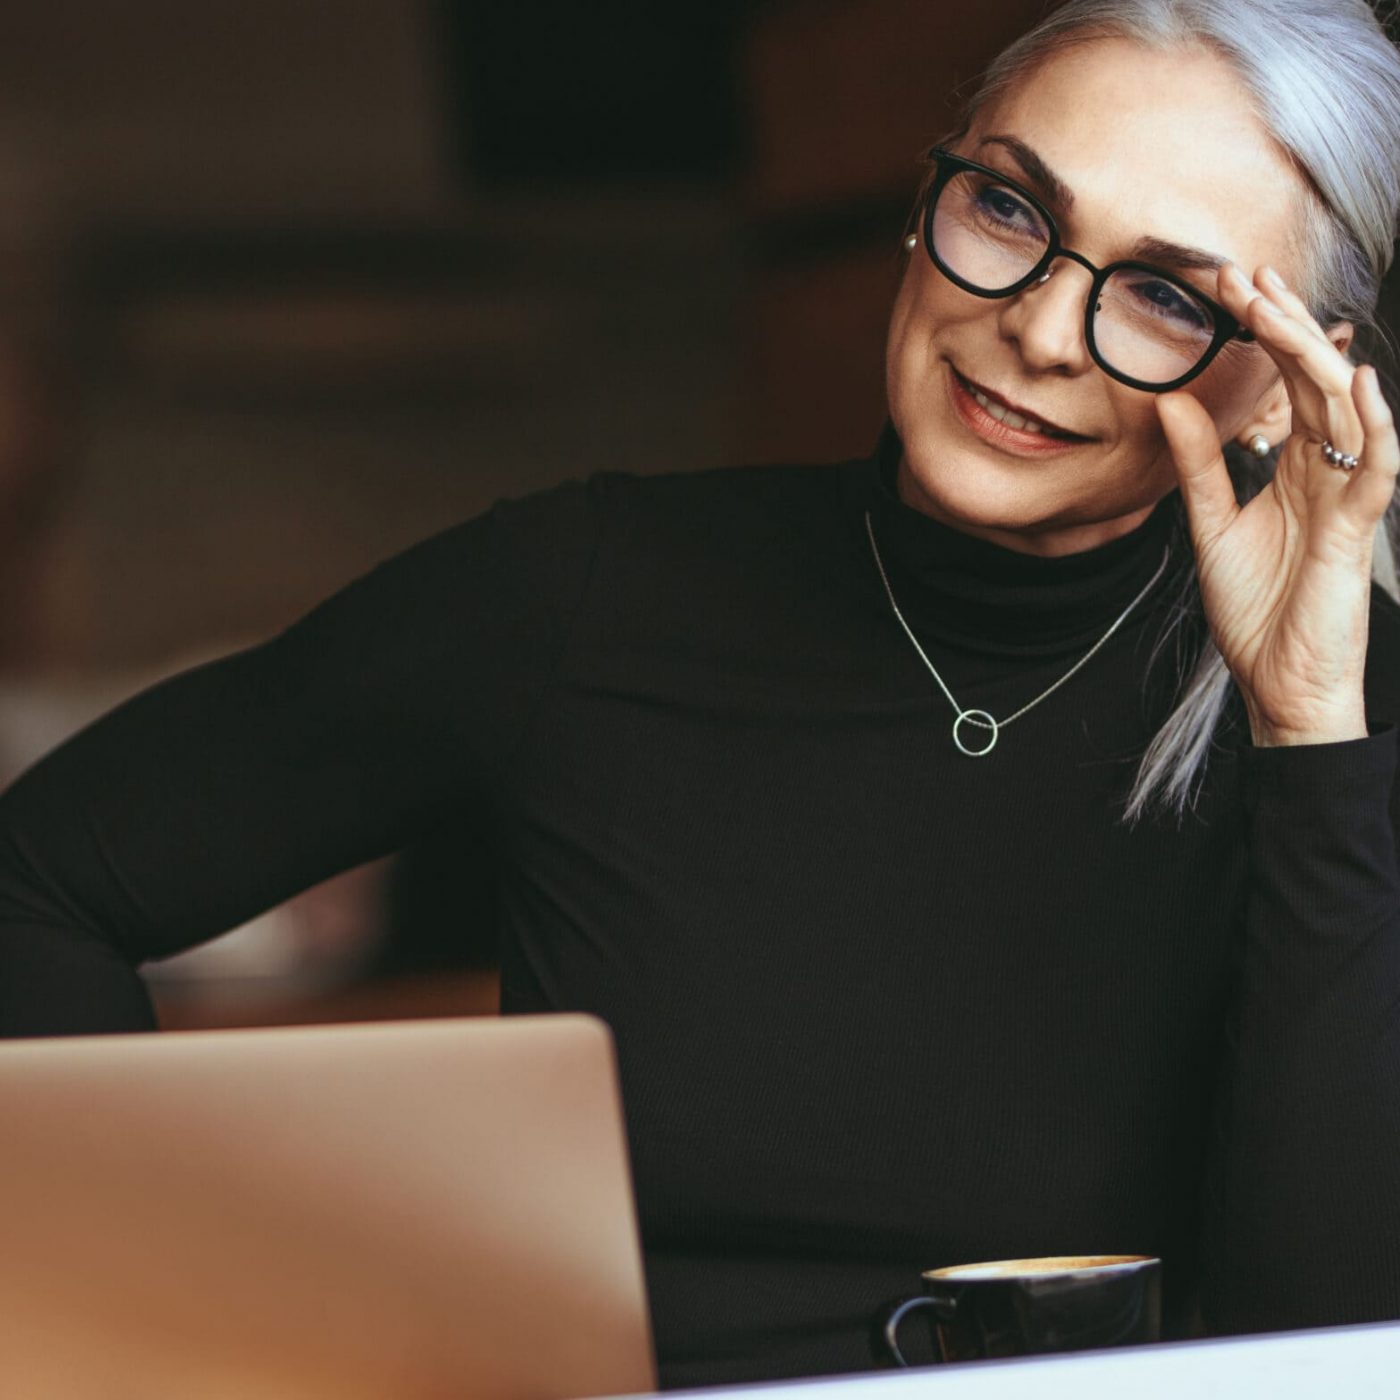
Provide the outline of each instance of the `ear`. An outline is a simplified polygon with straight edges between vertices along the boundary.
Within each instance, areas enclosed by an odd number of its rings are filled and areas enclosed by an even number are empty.
[[[1276,374],[1268,387],[1263,393],[1237,436],[1239,446],[1247,450],[1252,440],[1260,434],[1273,447],[1280,445],[1291,433],[1292,408],[1285,383],[1281,376]]]

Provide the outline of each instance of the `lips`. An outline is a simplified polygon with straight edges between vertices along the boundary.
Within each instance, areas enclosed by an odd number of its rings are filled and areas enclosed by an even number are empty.
[[[1043,436],[1055,440],[1084,442],[1091,439],[1064,428],[1050,420],[997,394],[954,370],[954,374],[962,386],[986,412],[999,422],[1014,430]]]

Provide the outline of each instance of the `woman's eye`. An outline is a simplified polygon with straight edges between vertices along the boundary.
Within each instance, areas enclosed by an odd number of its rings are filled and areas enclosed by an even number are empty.
[[[1209,330],[1211,325],[1211,314],[1196,299],[1172,284],[1156,276],[1130,280],[1131,293],[1140,310],[1145,314],[1197,330]]]
[[[1172,284],[1159,280],[1145,280],[1136,284],[1136,295],[1147,303],[1154,313],[1187,322],[1193,325],[1205,325],[1209,319],[1203,307]]]
[[[994,186],[983,187],[978,197],[979,206],[994,219],[1004,224],[1013,225],[1029,230],[1041,230],[1041,222],[1034,210],[1023,201],[1006,189]]]

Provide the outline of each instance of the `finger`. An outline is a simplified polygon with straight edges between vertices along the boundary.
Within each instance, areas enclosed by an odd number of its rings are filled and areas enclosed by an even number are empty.
[[[1239,510],[1213,421],[1204,408],[1189,394],[1178,392],[1158,395],[1156,402],[1158,413],[1176,469],[1192,535],[1198,551],[1207,547],[1231,524]]]
[[[1353,399],[1365,438],[1359,464],[1351,475],[1344,498],[1344,507],[1359,526],[1370,529],[1381,517],[1391,502],[1400,468],[1400,446],[1393,415],[1380,388],[1377,374],[1373,367],[1365,366],[1356,373],[1353,385]]]
[[[1322,394],[1348,397],[1355,368],[1325,337],[1318,336],[1266,297],[1256,295],[1247,309],[1247,323],[1254,332],[1260,345],[1271,355],[1292,386],[1295,381],[1300,389],[1313,384]]]
[[[1299,426],[1311,428],[1322,436],[1330,436],[1332,429],[1356,428],[1349,396],[1354,367],[1319,330],[1316,323],[1299,301],[1306,321],[1300,320],[1271,297],[1258,292],[1231,263],[1220,271],[1219,291],[1226,308],[1253,331],[1259,344],[1278,365],[1290,392]],[[1322,397],[1336,396],[1347,401],[1341,422],[1310,421],[1321,418]]]
[[[1223,304],[1240,319],[1248,324],[1251,304],[1260,297],[1293,319],[1318,338],[1327,341],[1327,336],[1306,305],[1272,266],[1264,265],[1257,269],[1252,282],[1246,278],[1236,263],[1225,263],[1218,272],[1218,290]]]
[[[1217,272],[1217,295],[1222,305],[1244,325],[1249,325],[1251,305],[1263,295],[1244,275],[1236,264],[1227,261]]]
[[[1319,339],[1263,297],[1256,297],[1249,307],[1249,322],[1260,344],[1278,365],[1289,395],[1294,433],[1318,443],[1329,440],[1341,451],[1359,456],[1365,437],[1352,391],[1356,370],[1330,343]],[[1327,466],[1312,450],[1292,456],[1294,461],[1305,464]],[[1285,459],[1284,468],[1293,469]]]
[[[1260,293],[1270,299],[1273,304],[1297,321],[1318,338],[1327,342],[1327,335],[1306,304],[1273,267],[1266,264],[1256,272],[1254,282]]]

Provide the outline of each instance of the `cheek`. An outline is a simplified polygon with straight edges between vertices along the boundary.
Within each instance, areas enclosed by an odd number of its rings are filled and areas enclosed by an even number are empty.
[[[1228,349],[1188,390],[1209,414],[1222,442],[1236,437],[1254,416],[1278,384],[1278,374],[1271,362],[1243,366],[1231,362]]]
[[[1127,389],[1114,393],[1114,410],[1122,441],[1133,444],[1137,450],[1151,453],[1158,446],[1165,450],[1166,442],[1156,409],[1155,395]]]
[[[1146,500],[1155,499],[1176,486],[1176,472],[1156,408],[1155,396],[1123,387],[1112,392],[1111,401],[1117,439],[1111,454],[1112,470],[1125,490]]]
[[[891,310],[887,335],[886,349],[887,369],[894,371],[909,328],[909,321],[914,298],[914,278],[907,271],[900,284]]]
[[[886,345],[886,373],[897,379],[902,369],[915,376],[921,373],[941,354],[940,345],[949,333],[958,333],[962,327],[981,318],[995,319],[997,304],[962,293],[937,273],[920,249],[910,256],[924,259],[923,263],[910,265],[901,281],[891,312]],[[989,334],[996,335],[994,323]]]

